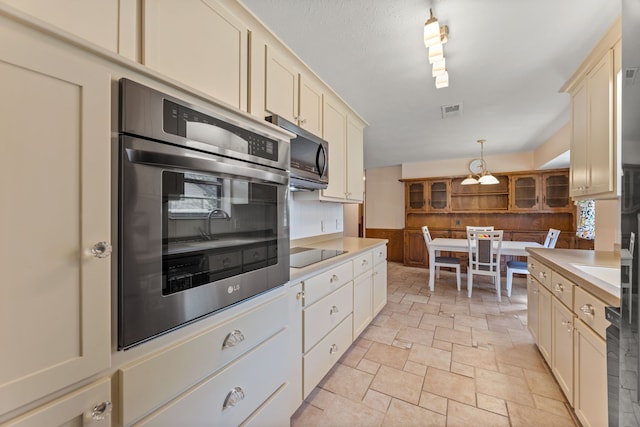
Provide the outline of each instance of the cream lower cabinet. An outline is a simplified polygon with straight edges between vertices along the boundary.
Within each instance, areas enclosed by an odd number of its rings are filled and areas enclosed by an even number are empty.
[[[387,303],[387,250],[386,246],[384,246],[375,250],[374,251],[373,287],[373,294],[372,298],[373,308],[373,317],[376,317]]]
[[[554,375],[569,402],[573,402],[574,358],[574,321],[575,317],[572,311],[566,307],[556,298],[552,298],[552,329],[551,368]]]
[[[123,425],[173,426],[180,425],[240,425],[257,410],[269,412],[267,405],[288,406],[288,395],[280,397],[280,393],[288,394],[289,362],[290,329],[286,327],[288,320],[288,302],[284,294],[253,307],[221,324],[156,353],[122,367],[118,372],[120,391],[119,417]],[[276,420],[263,420],[274,422],[288,421],[289,413],[277,411]]]
[[[535,341],[539,342],[539,289],[539,283],[529,275],[527,275],[527,300],[528,304],[527,319],[527,327]]]
[[[538,336],[536,342],[541,353],[545,358],[568,401],[583,426],[607,426],[608,401],[607,392],[606,329],[608,325],[604,310],[606,304],[556,271],[530,256],[529,261],[530,276],[528,286],[530,300],[528,310],[538,312],[529,314],[529,322],[535,322],[537,316]],[[535,291],[537,285],[538,295],[537,302],[533,302]],[[542,278],[546,285],[541,284],[535,277]],[[547,330],[550,330],[550,339],[546,338]],[[533,329],[530,323],[529,330]]]
[[[5,421],[8,412],[16,413],[22,406],[97,375],[110,366],[111,338],[110,222],[111,200],[110,176],[111,88],[110,73],[70,47],[65,47],[1,15],[0,20],[0,40],[12,42],[0,42],[0,92],[5,105],[0,120],[3,144],[0,159],[0,197],[4,204],[0,213],[0,267],[4,273],[0,286],[0,335],[2,343],[0,370],[0,422]]]
[[[366,328],[373,318],[373,253],[369,252],[354,259],[354,285],[353,289],[354,293],[353,298],[353,335],[354,339],[359,336],[362,331]]]
[[[248,53],[248,28],[215,0],[190,0],[177,2],[170,0],[143,0],[142,51],[142,63],[147,66],[193,88],[201,91],[241,110],[247,111]]]
[[[1,425],[5,427],[77,426],[91,427],[112,426],[111,415],[112,411],[111,396],[111,384],[109,378],[104,378],[74,391],[43,406]]]

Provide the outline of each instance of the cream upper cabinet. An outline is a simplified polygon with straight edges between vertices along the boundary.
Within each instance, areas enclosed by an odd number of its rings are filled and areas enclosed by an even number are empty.
[[[618,19],[563,89],[571,94],[571,139],[570,196],[575,199],[595,198],[599,199],[614,198],[618,196],[618,183],[617,158],[620,144],[616,141],[619,135],[619,116],[621,112],[616,108],[619,86],[617,75],[620,70],[620,23]]]
[[[2,0],[2,2],[59,28],[89,41],[113,52],[118,52],[118,32],[120,0],[83,1],[79,0]]]
[[[189,0],[177,2],[172,0],[143,0],[142,63],[147,66],[193,88],[203,92],[241,110],[247,111],[248,53],[248,28],[214,0]]]
[[[346,198],[351,201],[360,202],[364,201],[364,183],[363,179],[364,173],[364,159],[363,155],[364,145],[364,123],[349,114],[347,124],[347,145],[346,149],[347,167]]]
[[[110,178],[111,140],[111,83],[110,72],[70,49],[49,41],[41,35],[2,17],[0,21],[0,39],[13,41],[0,44],[0,93],[5,107],[0,117],[3,144],[0,159],[0,199],[4,204],[0,214],[0,266],[5,276],[0,283],[0,340],[3,344],[0,368],[0,421],[3,414],[99,373],[110,366],[111,282],[110,278],[111,198]]]
[[[338,100],[329,97],[325,97],[324,106],[324,116],[323,133],[324,139],[328,141],[329,145],[329,184],[326,190],[320,190],[323,197],[343,200],[346,199],[346,171],[347,161],[346,157],[347,117],[347,111]]]
[[[323,91],[320,85],[315,83],[313,79],[300,72],[301,68],[297,66],[294,58],[276,51],[273,47],[266,46],[266,84],[265,109],[268,113],[277,114],[322,138]]]

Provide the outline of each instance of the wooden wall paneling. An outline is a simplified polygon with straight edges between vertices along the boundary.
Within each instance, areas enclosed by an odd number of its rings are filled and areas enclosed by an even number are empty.
[[[404,258],[404,229],[383,229],[367,228],[365,236],[368,238],[375,238],[386,239],[388,240],[387,249],[387,261],[403,262]]]

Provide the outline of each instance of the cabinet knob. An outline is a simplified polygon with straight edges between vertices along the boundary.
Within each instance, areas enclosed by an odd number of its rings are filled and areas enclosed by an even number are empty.
[[[539,272],[538,277],[542,280],[546,279],[546,272],[542,271],[543,272]]]
[[[101,403],[94,406],[91,411],[88,415],[92,420],[99,421],[103,420],[109,417],[112,411],[112,404],[109,400]]]
[[[240,387],[235,387],[231,390],[230,390],[225,399],[223,405],[223,410],[227,409],[227,408],[236,406],[240,401],[244,399],[245,395],[243,389]]]
[[[562,284],[558,283],[556,283],[554,287],[554,290],[559,293],[563,293],[563,289],[564,291]]]
[[[594,307],[590,304],[586,304],[582,306],[581,305],[580,309],[584,314],[589,316],[594,317],[595,313],[595,311]]]
[[[330,345],[329,354],[333,354],[338,352],[338,346],[335,344]]]
[[[93,246],[90,250],[91,254],[92,255],[97,258],[106,258],[110,256],[112,252],[112,245],[108,242],[103,241],[95,244]]]
[[[530,270],[535,268],[535,267],[534,263],[530,263],[529,262],[528,267]]]
[[[300,291],[296,293],[296,298],[297,300],[301,300],[305,296],[304,291]]]
[[[244,341],[245,338],[243,334],[240,330],[236,329],[235,329],[229,333],[225,338],[223,342],[222,348],[228,348],[233,347]]]
[[[334,274],[335,275],[332,275],[330,279],[330,283],[332,283],[338,281],[338,276]]]
[[[566,321],[564,320],[560,323],[562,323],[562,325],[567,327],[567,331],[568,333],[572,333],[573,330],[572,323],[571,321]]]
[[[333,305],[330,310],[330,313],[328,314],[332,315],[339,312],[339,310],[337,306]]]
[[[368,264],[368,261],[365,259],[363,259],[361,263],[362,266],[364,266]]]

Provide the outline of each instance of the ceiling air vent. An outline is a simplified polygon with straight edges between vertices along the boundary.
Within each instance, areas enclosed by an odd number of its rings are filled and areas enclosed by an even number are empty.
[[[461,116],[462,114],[462,109],[463,107],[461,103],[460,104],[456,104],[441,106],[441,111],[442,117],[443,119],[453,117]]]

